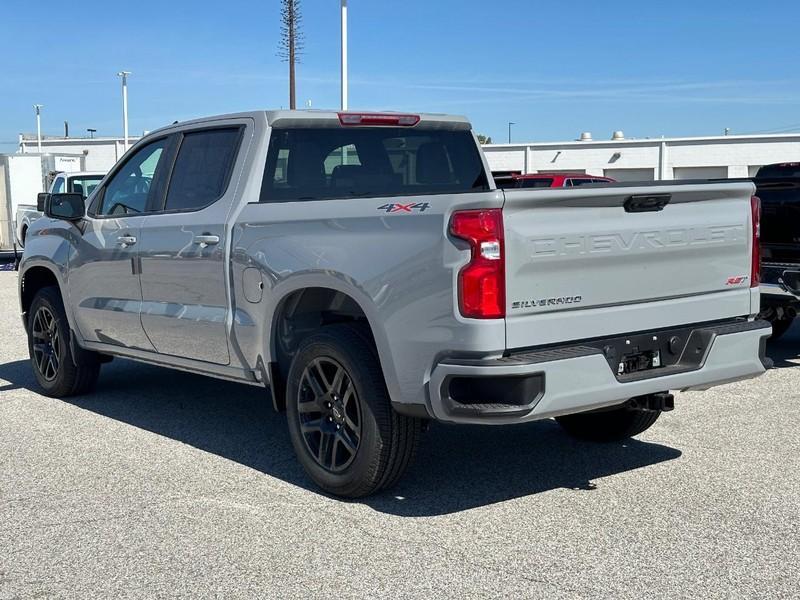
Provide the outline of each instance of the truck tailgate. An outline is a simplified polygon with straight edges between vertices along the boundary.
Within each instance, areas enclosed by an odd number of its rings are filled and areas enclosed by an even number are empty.
[[[566,189],[508,190],[503,210],[506,256],[507,347],[516,348],[730,318],[751,314],[750,280],[752,248],[750,199],[755,188],[747,182],[632,186],[620,185]],[[653,196],[668,202],[659,210],[644,210]]]

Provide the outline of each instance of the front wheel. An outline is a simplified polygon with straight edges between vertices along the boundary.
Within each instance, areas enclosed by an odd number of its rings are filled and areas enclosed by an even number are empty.
[[[414,456],[420,437],[422,424],[420,420],[397,414],[392,408],[375,349],[365,333],[354,325],[331,325],[305,339],[301,344],[290,368],[287,385],[287,417],[292,444],[302,466],[314,482],[329,493],[350,498],[363,497],[394,484],[408,467]]]
[[[45,395],[58,398],[76,395],[92,391],[98,377],[100,366],[99,358],[95,353],[75,348],[77,355],[73,355],[73,348],[69,341],[70,331],[59,290],[55,287],[45,287],[38,291],[31,305],[28,315],[28,337],[29,353],[35,376]]]
[[[660,411],[642,410],[625,407],[608,410],[580,413],[558,417],[556,419],[566,432],[579,439],[597,442],[609,442],[618,441],[638,435],[651,427],[656,421],[660,415]]]

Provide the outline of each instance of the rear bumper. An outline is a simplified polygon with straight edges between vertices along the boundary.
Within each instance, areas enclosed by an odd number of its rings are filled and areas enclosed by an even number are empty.
[[[493,360],[444,360],[434,367],[429,384],[429,413],[438,420],[459,423],[518,423],[611,406],[632,398],[669,390],[695,390],[761,375],[772,364],[763,352],[772,327],[766,321],[739,321],[694,326],[678,361],[671,365],[628,375],[616,375],[610,364],[608,345],[617,343],[620,338],[590,341],[573,345],[520,353]],[[673,332],[662,330],[651,333],[669,337]],[[474,398],[475,394],[489,394],[488,399]],[[636,334],[639,339],[652,334]]]

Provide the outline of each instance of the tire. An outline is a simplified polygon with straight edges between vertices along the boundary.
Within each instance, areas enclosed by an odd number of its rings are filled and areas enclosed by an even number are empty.
[[[26,225],[21,231],[20,235],[19,244],[20,242],[20,247],[24,249],[28,228]]]
[[[78,354],[74,356],[70,337],[71,333],[58,288],[51,286],[40,289],[34,298],[28,313],[28,339],[29,353],[35,377],[46,396],[62,398],[87,393],[94,388],[99,374],[100,366],[99,358],[95,353],[76,348]]]
[[[558,417],[555,420],[562,426],[567,433],[576,438],[588,441],[601,442],[611,442],[623,440],[639,434],[651,427],[657,420],[661,413],[657,411],[638,410],[625,407],[603,411],[580,413]]]
[[[770,321],[772,326],[772,334],[769,339],[773,341],[777,340],[783,336],[790,328],[793,322],[794,317],[787,318],[777,319]]]
[[[321,488],[330,494],[350,498],[363,497],[394,485],[413,461],[422,431],[422,420],[397,414],[392,408],[376,351],[369,337],[357,326],[344,324],[328,326],[306,338],[300,345],[289,370],[286,395],[288,424],[291,441],[299,461],[310,478]]]

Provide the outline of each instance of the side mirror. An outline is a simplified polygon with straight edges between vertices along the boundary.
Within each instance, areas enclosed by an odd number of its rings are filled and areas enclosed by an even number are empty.
[[[70,221],[74,221],[82,219],[85,215],[85,206],[83,196],[79,193],[55,193],[50,195],[45,201],[44,213],[47,217]]]
[[[37,211],[44,213],[46,203],[49,198],[50,194],[46,192],[37,194]]]

